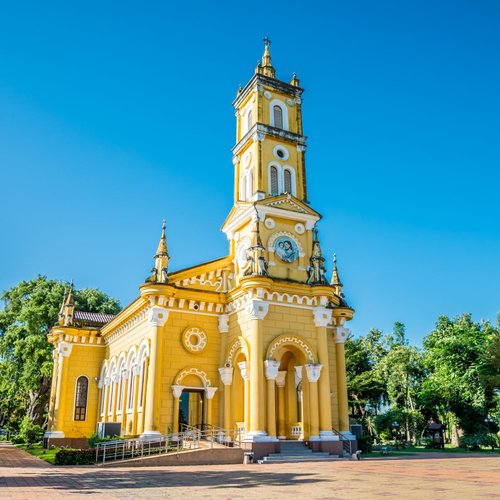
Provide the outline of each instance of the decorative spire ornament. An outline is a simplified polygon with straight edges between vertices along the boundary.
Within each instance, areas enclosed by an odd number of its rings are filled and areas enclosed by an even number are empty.
[[[157,283],[168,283],[168,270],[169,256],[166,241],[166,222],[163,218],[162,227],[162,231],[160,240],[155,256],[155,266],[151,270],[151,276],[146,279],[146,282]]]
[[[269,48],[272,41],[266,36],[263,40],[265,46],[264,53],[262,59],[262,73],[266,76],[271,78],[275,78],[275,70],[272,64],[272,60]]]
[[[333,266],[332,277],[330,283],[334,288],[335,290],[335,294],[340,297],[342,298],[344,295],[342,291],[342,284],[339,277],[337,265],[337,258],[335,253],[334,252],[333,259]]]
[[[307,284],[312,285],[321,285],[328,284],[326,277],[326,269],[324,265],[325,260],[322,254],[320,243],[318,237],[318,231],[316,226],[313,231],[314,236],[312,250],[312,254],[310,260],[310,265],[308,268],[309,278],[308,276]]]
[[[74,287],[72,279],[67,295],[65,290],[62,304],[59,312],[58,319],[58,326],[73,326],[74,308]]]
[[[294,71],[290,85],[298,87],[300,86],[300,82],[298,78],[297,77],[296,73]]]
[[[262,243],[260,233],[260,221],[257,210],[255,209],[256,213],[253,217],[252,240],[252,245],[247,250],[247,265],[244,272],[244,276],[268,276],[268,263],[264,256],[265,249]]]

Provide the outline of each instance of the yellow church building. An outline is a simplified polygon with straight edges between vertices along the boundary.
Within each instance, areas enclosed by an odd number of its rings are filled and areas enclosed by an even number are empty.
[[[171,273],[164,221],[151,275],[139,287],[140,295],[116,316],[75,310],[72,289],[62,304],[58,323],[47,336],[54,347],[54,366],[46,442],[50,444],[77,444],[96,431],[99,422],[118,422],[122,436],[147,438],[177,432],[180,424],[215,426],[225,430],[238,431],[244,446],[253,450],[257,458],[280,449],[281,440],[303,440],[313,450],[342,454],[342,439],[354,439],[349,430],[344,344],[348,331],[344,326],[355,314],[344,299],[334,257],[332,277],[328,280],[317,228],[321,215],[308,204],[305,164],[306,142],[302,125],[302,90],[295,73],[289,84],[276,78],[267,39],[264,54],[247,86],[238,90],[234,105],[236,113],[236,143],[233,149],[234,181],[234,205],[222,227],[229,243],[228,256]]]

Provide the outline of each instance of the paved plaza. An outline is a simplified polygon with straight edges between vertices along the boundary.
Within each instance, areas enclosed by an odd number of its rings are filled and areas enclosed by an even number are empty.
[[[431,499],[482,498],[500,497],[500,457],[454,456],[411,459],[392,458],[377,460],[291,464],[261,465],[189,466],[138,468],[54,467],[10,445],[0,444],[0,499],[25,499],[40,500],[64,497],[102,499],[132,498],[237,499],[305,498],[310,499],[362,499],[384,497]]]

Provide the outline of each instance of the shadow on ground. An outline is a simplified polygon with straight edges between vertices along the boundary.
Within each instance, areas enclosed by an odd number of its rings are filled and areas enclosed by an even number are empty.
[[[227,488],[246,489],[258,486],[284,486],[291,487],[311,483],[316,483],[325,481],[313,473],[269,472],[252,471],[249,467],[247,471],[178,471],[167,470],[163,471],[147,469],[122,471],[116,470],[111,471],[91,468],[86,472],[69,471],[65,473],[62,469],[47,469],[39,476],[43,478],[44,487],[60,490],[73,491],[108,490],[188,487],[193,486],[223,489]],[[15,475],[15,484],[9,484],[10,488],[37,480],[38,473],[34,474],[23,475]],[[8,482],[8,477],[3,476]]]

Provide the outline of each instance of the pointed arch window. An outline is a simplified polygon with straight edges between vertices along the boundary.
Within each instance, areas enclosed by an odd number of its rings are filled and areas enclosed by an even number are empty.
[[[292,192],[292,178],[290,170],[286,169],[284,171],[284,191],[291,194]]]
[[[278,170],[276,166],[271,166],[270,169],[270,194],[274,196],[279,194],[278,174]]]
[[[282,108],[278,105],[274,105],[273,108],[274,127],[283,129],[283,113]]]
[[[76,421],[86,421],[86,415],[88,395],[88,378],[85,376],[81,376],[77,379],[76,388],[75,400],[74,419]]]

